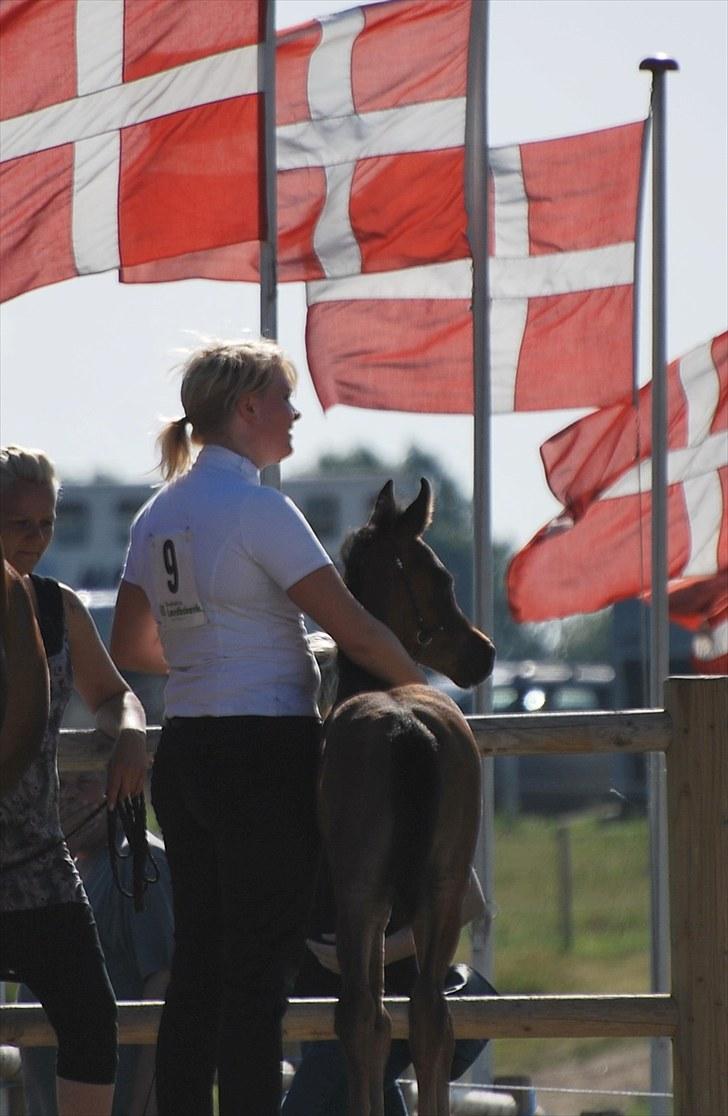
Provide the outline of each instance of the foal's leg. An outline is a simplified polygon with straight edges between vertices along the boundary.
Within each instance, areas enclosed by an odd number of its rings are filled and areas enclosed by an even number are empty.
[[[446,974],[457,944],[460,926],[460,909],[462,887],[449,885],[434,886],[426,897],[413,927],[420,971],[410,998],[410,1046],[418,1084],[418,1110],[421,1116],[449,1116],[449,1077],[454,1045],[454,1033],[449,1010],[443,990]]]
[[[375,929],[370,956],[370,990],[375,1011],[373,1040],[369,1070],[370,1074],[370,1096],[371,1116],[384,1116],[384,1073],[391,1043],[391,1019],[383,1004],[384,986],[384,953],[385,931],[390,912],[388,910],[385,918],[380,919]]]
[[[372,988],[372,973],[383,972],[383,928],[387,920],[377,910],[370,897],[362,895],[340,895],[337,923],[337,952],[342,978],[342,989],[335,1013],[335,1027],[346,1057],[348,1088],[348,1116],[383,1116],[382,1084],[384,1064],[388,1048],[389,1020],[383,1018],[381,981]],[[378,1097],[374,1082],[378,1065],[380,1069]]]

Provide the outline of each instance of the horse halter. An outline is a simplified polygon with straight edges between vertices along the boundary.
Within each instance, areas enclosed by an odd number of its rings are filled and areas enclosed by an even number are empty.
[[[410,601],[417,625],[416,638],[418,645],[423,648],[429,646],[434,636],[444,630],[444,625],[440,624],[427,627],[418,604],[413,588],[399,553],[395,545],[394,550],[396,567],[400,572]]]

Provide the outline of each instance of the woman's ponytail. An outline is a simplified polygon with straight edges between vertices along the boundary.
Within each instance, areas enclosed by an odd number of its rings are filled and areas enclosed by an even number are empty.
[[[166,423],[163,427],[157,439],[157,445],[160,452],[160,470],[165,481],[169,482],[189,469],[192,457],[191,442],[187,432],[188,419],[185,415],[180,418]]]

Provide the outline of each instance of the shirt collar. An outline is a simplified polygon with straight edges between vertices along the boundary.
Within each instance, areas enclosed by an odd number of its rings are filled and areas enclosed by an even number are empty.
[[[202,447],[194,465],[205,468],[213,468],[242,474],[248,482],[260,485],[260,473],[254,463],[247,458],[217,444],[208,444]]]

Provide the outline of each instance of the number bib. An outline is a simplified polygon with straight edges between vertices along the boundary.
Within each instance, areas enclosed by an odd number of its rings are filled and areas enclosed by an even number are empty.
[[[207,617],[200,602],[195,580],[191,535],[188,530],[167,535],[152,536],[154,585],[162,629],[176,629],[196,627],[207,623]]]

